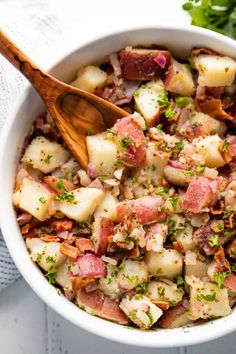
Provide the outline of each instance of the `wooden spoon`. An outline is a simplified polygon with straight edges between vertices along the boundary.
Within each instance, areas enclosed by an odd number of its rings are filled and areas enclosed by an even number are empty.
[[[104,131],[113,125],[117,119],[127,116],[127,112],[103,99],[92,94],[76,88],[62,82],[43,71],[26,56],[2,30],[0,30],[0,53],[12,64],[27,78],[37,91],[43,100],[51,116],[54,120],[61,133],[64,140],[73,154],[79,161],[83,168],[87,168],[88,162],[88,158],[86,146],[86,133],[90,131],[95,134]]]

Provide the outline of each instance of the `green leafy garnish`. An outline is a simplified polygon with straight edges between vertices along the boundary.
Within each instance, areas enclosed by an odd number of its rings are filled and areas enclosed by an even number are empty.
[[[46,263],[55,263],[56,261],[55,257],[51,256],[47,256],[46,259]]]
[[[192,19],[192,25],[207,28],[211,30],[215,31],[228,36],[232,38],[236,38],[236,0],[189,0],[183,5],[183,9],[188,12]]]
[[[55,284],[56,274],[57,276],[57,271],[55,267],[53,266],[52,266],[45,275],[47,278],[50,284]]]
[[[218,235],[214,235],[209,238],[209,242],[208,242],[210,246],[210,247],[214,248],[212,247],[218,246],[219,242],[219,237]]]
[[[221,152],[226,152],[228,149],[230,145],[230,143],[226,140],[225,139],[221,148]]]
[[[177,205],[178,201],[179,203],[180,197],[176,195],[177,196],[174,196],[168,199],[170,202],[174,210],[176,209]]]
[[[44,160],[44,162],[49,164],[51,162],[51,158],[54,156],[48,154],[44,159],[43,162]]]
[[[183,141],[179,141],[181,142],[176,142],[175,145],[176,146],[178,150],[182,150],[184,147],[184,145]]]
[[[135,288],[136,292],[141,293],[145,293],[147,289],[146,286],[146,284],[142,283],[144,284],[138,284]]]
[[[185,284],[185,281],[182,276],[179,275],[176,280],[177,287],[181,286]]]
[[[65,201],[69,203],[75,203],[75,196],[71,193],[66,191],[62,194],[58,194],[55,199],[59,201]]]
[[[130,138],[128,137],[123,137],[125,138],[120,139],[119,144],[120,142],[121,147],[125,147],[123,148],[127,147],[132,144],[132,142]]]
[[[210,301],[215,301],[216,299],[216,292],[215,292],[211,294],[205,294],[207,295],[201,294],[197,295],[197,301],[203,301],[201,300],[212,302]]]
[[[155,193],[159,195],[169,194],[167,193],[169,193],[169,189],[167,188],[165,188],[161,186],[160,186],[156,189]]]
[[[57,182],[57,185],[56,185],[59,190],[63,190],[67,191],[67,189],[66,189],[62,180],[63,179],[59,179]]]
[[[43,197],[40,197],[39,199],[40,203],[44,204],[48,201]]]
[[[87,130],[86,135],[89,136],[93,135],[93,132],[91,130]]]
[[[179,98],[175,98],[177,99],[175,100],[177,104],[180,108],[182,108],[186,107],[189,103],[189,98],[187,97],[177,97]]]
[[[230,274],[229,271],[227,271],[222,273],[216,272],[214,272],[213,276],[213,280],[218,284],[218,288],[222,288],[222,286],[226,277]]]
[[[231,270],[234,272],[236,272],[236,263],[235,263],[231,265]]]

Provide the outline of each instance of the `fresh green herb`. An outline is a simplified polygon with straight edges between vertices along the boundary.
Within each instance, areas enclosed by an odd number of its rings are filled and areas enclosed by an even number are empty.
[[[171,102],[169,106],[164,112],[164,114],[167,119],[171,120],[176,113],[177,112],[174,108],[173,110],[173,105]]]
[[[134,96],[135,98],[139,98],[140,96],[140,91],[138,89],[136,92],[135,90]]]
[[[229,67],[225,67],[224,70],[226,72],[230,71],[229,70]]]
[[[147,312],[146,313],[146,314],[148,317],[150,321],[150,323],[153,323],[154,321],[152,313],[149,311]]]
[[[123,137],[125,138],[120,139],[119,144],[120,142],[121,147],[125,147],[123,148],[127,147],[132,144],[132,142],[130,138],[128,137]]]
[[[51,256],[47,256],[46,259],[46,263],[55,263],[56,261],[55,257]]]
[[[91,225],[87,222],[77,222],[76,225],[76,234],[79,235],[82,233],[83,233],[84,230],[91,230]]]
[[[118,134],[117,130],[116,130],[113,128],[109,128],[108,130],[107,128],[107,133],[109,133],[115,136]]]
[[[27,159],[26,163],[30,166],[32,167],[33,165],[33,161],[30,157],[29,159]]]
[[[183,5],[183,9],[188,12],[192,19],[192,25],[207,28],[211,30],[215,31],[228,36],[232,38],[236,38],[236,0],[189,0]]]
[[[36,259],[37,263],[40,263],[42,260],[43,255],[39,253],[38,252],[36,256],[38,257]]]
[[[93,132],[91,130],[87,130],[86,135],[89,136],[93,135]]]
[[[168,142],[164,142],[162,145],[162,151],[165,152],[171,151],[170,150],[170,148],[167,143]]]
[[[177,97],[179,98],[175,98],[177,99],[175,100],[177,104],[180,108],[182,108],[186,107],[189,103],[189,98],[187,97]]]
[[[164,124],[157,124],[159,125],[155,126],[156,129],[160,131],[162,131],[163,125]]]
[[[166,92],[165,92],[161,98],[157,102],[159,106],[159,107],[164,109],[163,112],[165,116],[167,119],[171,119],[176,113],[176,111],[177,110],[173,109],[173,102],[170,102],[168,96]]]
[[[176,146],[178,150],[182,150],[184,147],[184,145],[183,141],[179,141],[181,142],[176,142],[175,145]]]
[[[199,164],[196,168],[195,174],[198,175],[199,175],[204,172],[205,168],[204,166],[200,165]]]
[[[218,284],[218,288],[222,288],[222,286],[226,277],[230,274],[229,271],[227,271],[222,273],[216,272],[214,272],[213,276],[213,280]]]
[[[231,265],[231,270],[234,272],[236,272],[236,263],[235,263]]]
[[[160,108],[164,108],[168,106],[169,106],[169,101],[167,93],[166,92],[162,95],[161,100],[160,98],[157,102]]]
[[[48,201],[43,197],[40,197],[39,199],[40,203],[44,204]]]
[[[62,180],[63,179],[60,179],[58,180],[56,185],[59,190],[63,190],[67,191]]]
[[[105,180],[109,178],[109,175],[100,175],[100,178],[101,180]]]
[[[181,286],[185,284],[185,282],[182,276],[179,275],[176,280],[177,287]]]
[[[174,196],[168,199],[170,202],[174,210],[176,209],[177,205],[178,201],[179,203],[180,197],[176,195],[177,196]]]
[[[211,248],[212,246],[212,248],[218,246],[219,242],[219,237],[218,235],[214,235],[209,238],[209,242],[208,242]]]
[[[133,177],[132,175],[131,180],[133,184],[137,182],[137,179],[134,175]]]
[[[169,300],[168,303],[169,301],[169,306],[172,307],[176,306],[177,302],[174,300]]]
[[[46,276],[50,284],[55,284],[56,274],[57,276],[57,271],[55,267],[53,265],[48,271],[45,276]]]
[[[228,149],[230,145],[230,143],[226,140],[225,139],[221,148],[221,152],[226,152]]]
[[[216,292],[215,292],[211,294],[205,294],[207,295],[202,294],[198,294],[196,298],[197,298],[197,301],[202,301],[202,300],[206,301],[211,302],[216,300]]]
[[[169,193],[169,189],[167,188],[165,188],[161,186],[160,186],[156,189],[155,193],[159,195],[169,194],[167,193]]]
[[[117,167],[121,166],[122,165],[122,161],[118,159],[118,160],[115,161],[114,166]]]
[[[44,160],[44,162],[49,164],[51,162],[51,158],[54,156],[48,154],[44,159],[43,162]]]
[[[59,201],[65,201],[69,203],[76,203],[75,201],[75,197],[72,193],[68,192],[65,191],[63,194],[58,194],[55,199]]]
[[[159,275],[163,273],[162,269],[160,268],[158,268],[156,272],[156,275]]]
[[[141,293],[145,293],[147,289],[146,286],[146,284],[138,284],[135,288],[136,292]]]

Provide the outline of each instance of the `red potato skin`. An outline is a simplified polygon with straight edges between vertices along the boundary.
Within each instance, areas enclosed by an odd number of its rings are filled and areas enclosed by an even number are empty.
[[[146,50],[145,53],[140,53],[139,50],[134,50],[130,51],[125,49],[120,52],[120,62],[122,73],[123,78],[130,80],[151,80],[159,78],[162,76],[168,67],[171,56],[170,51],[160,50],[161,51]],[[163,56],[166,60],[166,64],[164,68],[163,68],[156,63],[154,59],[159,56]]]
[[[187,309],[181,304],[178,305],[165,311],[163,315],[160,319],[158,323],[160,327],[165,329],[169,328],[176,318],[187,311]]]
[[[136,167],[142,164],[146,157],[146,141],[145,136],[141,127],[129,116],[127,116],[117,121],[113,128],[117,131],[117,136],[120,153],[120,157],[124,164],[131,167]],[[129,144],[127,147],[123,147],[122,144],[123,139],[129,139]]]
[[[106,275],[106,267],[104,262],[98,257],[93,254],[87,254],[85,255],[77,258],[78,268],[79,268],[79,272],[78,274],[83,277],[102,277]]]
[[[113,230],[114,222],[108,219],[101,217],[99,218],[100,222],[99,239],[94,243],[95,253],[97,256],[101,256],[105,254],[107,250],[108,244],[108,238],[111,234],[112,235]]]
[[[117,207],[117,211],[119,220],[122,224],[130,218],[135,218],[142,224],[149,224],[161,221],[165,219],[166,215],[165,211],[159,211],[159,208],[163,205],[163,201],[161,197],[157,196],[146,196],[140,198],[119,203]]]
[[[101,291],[97,290],[88,293],[82,288],[77,295],[77,301],[79,306],[89,308],[96,315],[105,319],[122,324],[128,324],[129,320],[119,307],[119,304],[105,296]]]
[[[232,273],[227,277],[225,279],[223,285],[225,286],[231,290],[235,292],[236,292],[236,274]]]

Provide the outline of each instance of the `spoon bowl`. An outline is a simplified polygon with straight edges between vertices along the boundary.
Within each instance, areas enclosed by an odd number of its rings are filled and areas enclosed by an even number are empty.
[[[37,91],[43,100],[52,118],[55,122],[62,136],[68,147],[84,169],[86,169],[88,164],[88,158],[86,144],[86,136],[89,132],[93,134],[101,133],[114,124],[116,120],[127,115],[127,112],[107,101],[95,95],[68,85],[41,70],[31,59],[26,56],[4,32],[0,29],[0,53],[27,78]]]

